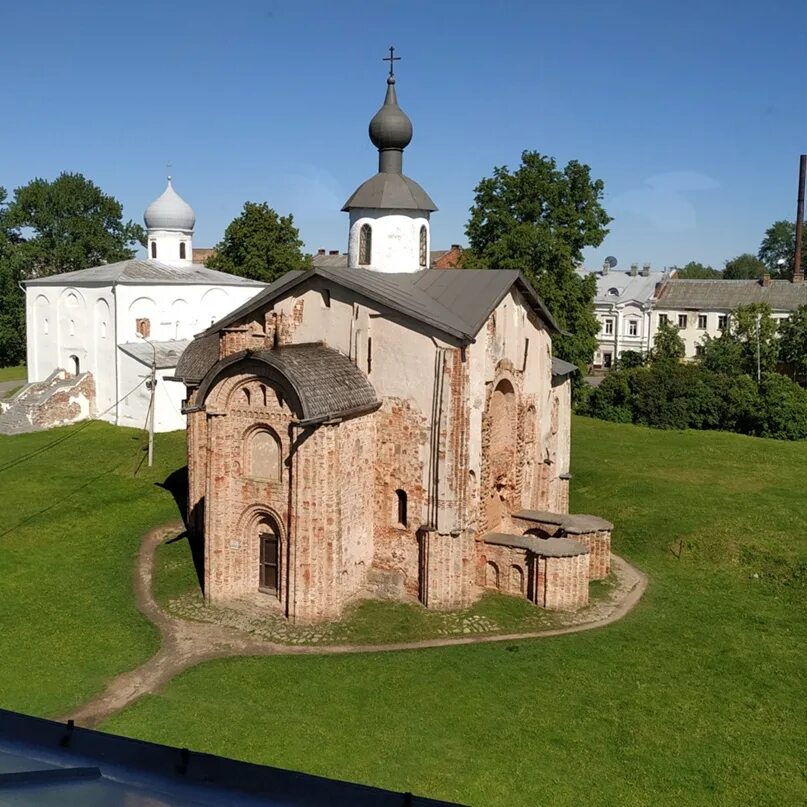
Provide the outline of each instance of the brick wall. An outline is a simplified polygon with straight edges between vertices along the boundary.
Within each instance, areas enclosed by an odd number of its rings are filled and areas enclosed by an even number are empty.
[[[468,607],[476,597],[476,590],[474,585],[475,543],[472,531],[463,531],[456,534],[441,534],[436,531],[423,530],[420,535],[421,567],[421,600],[426,607],[438,609],[455,609]]]
[[[581,554],[570,557],[537,557],[534,570],[535,578],[534,589],[535,595],[534,600],[536,604],[550,610],[573,611],[588,605],[589,566],[589,554]]]
[[[483,588],[495,590],[515,596],[528,597],[529,569],[528,553],[525,549],[493,545],[488,545],[480,542],[477,546],[476,583]]]
[[[569,535],[568,537],[581,543],[588,548],[590,554],[589,579],[594,580],[605,579],[610,572],[610,558],[611,536],[610,530],[599,530],[588,533]]]

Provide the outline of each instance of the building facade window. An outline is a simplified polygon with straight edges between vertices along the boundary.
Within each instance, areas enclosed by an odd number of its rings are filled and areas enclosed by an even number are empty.
[[[186,246],[185,242],[181,242],[179,246],[179,255],[180,259],[186,259]]]
[[[698,329],[703,330],[707,329],[707,315],[703,314],[698,314]]]
[[[359,265],[370,265],[372,256],[372,229],[370,225],[366,223],[360,228],[359,249]]]
[[[396,514],[397,524],[401,526],[407,526],[408,513],[407,512],[407,493],[400,489],[396,491]]]
[[[604,335],[613,335],[614,331],[614,319],[606,319],[604,322]]]
[[[722,330],[726,328],[728,324],[728,315],[718,315],[718,328]]]
[[[148,338],[150,335],[150,322],[149,318],[136,318],[136,334],[143,338]]]
[[[420,227],[419,240],[419,264],[421,268],[426,268],[427,264],[427,229],[425,225]]]
[[[157,247],[156,242],[152,241],[151,244],[151,257],[152,259],[156,259],[157,255]]]
[[[603,367],[607,369],[611,369],[613,362],[613,356],[612,352],[603,352]]]
[[[684,314],[678,314],[678,329],[686,329],[688,324],[688,315]]]
[[[638,336],[638,320],[629,320],[628,325],[628,336]]]
[[[659,314],[659,324],[666,324],[669,322],[669,318],[667,314]]]

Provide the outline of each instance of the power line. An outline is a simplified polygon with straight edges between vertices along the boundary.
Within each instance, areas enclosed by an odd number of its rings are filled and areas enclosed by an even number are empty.
[[[78,434],[126,399],[147,381],[146,377],[127,393],[107,408],[93,417],[89,418],[72,431],[65,434],[45,445],[0,466],[0,473],[5,471],[37,456],[55,447]]]

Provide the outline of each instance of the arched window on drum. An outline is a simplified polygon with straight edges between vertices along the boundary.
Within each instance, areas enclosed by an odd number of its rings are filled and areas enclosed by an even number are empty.
[[[249,435],[246,450],[246,463],[247,475],[251,478],[264,481],[279,481],[281,477],[281,446],[280,441],[276,434],[270,429],[258,429]]]

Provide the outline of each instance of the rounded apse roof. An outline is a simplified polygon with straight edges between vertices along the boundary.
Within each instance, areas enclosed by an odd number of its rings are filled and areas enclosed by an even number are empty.
[[[191,206],[178,195],[173,188],[170,176],[164,192],[146,208],[144,215],[145,224],[148,229],[183,230],[193,230],[195,223],[195,214]]]

